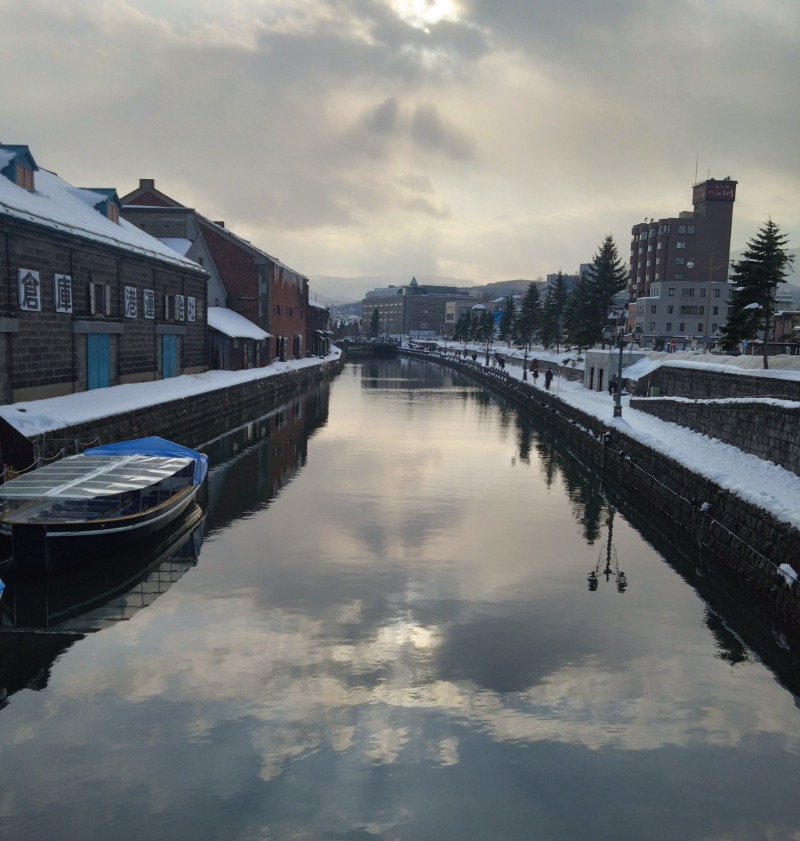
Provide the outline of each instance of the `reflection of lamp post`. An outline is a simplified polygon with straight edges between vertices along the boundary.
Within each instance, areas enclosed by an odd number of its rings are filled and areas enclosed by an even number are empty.
[[[618,372],[616,387],[614,394],[614,404],[613,417],[621,417],[622,413],[621,399],[623,360],[623,351],[626,345],[624,327],[618,327],[616,330],[616,338],[614,334],[614,328],[608,326],[603,329],[603,339],[611,344],[613,338],[619,351]],[[631,341],[638,344],[641,342],[642,334],[642,330],[641,326],[637,326],[634,330],[631,336]]]
[[[708,266],[700,266],[692,260],[687,261],[686,266],[690,271],[697,266],[699,268],[708,269],[708,294],[704,322],[704,334],[703,336],[704,344],[703,353],[708,352],[709,338],[708,332],[709,316],[711,308],[712,291],[713,273],[727,265],[729,261],[726,260],[715,266],[713,263],[713,252]]]
[[[615,510],[614,506],[609,506],[606,524],[608,528],[605,563],[605,567],[601,572],[602,552],[599,556],[595,569],[590,572],[587,579],[588,588],[592,593],[598,589],[599,575],[604,575],[607,583],[613,575],[618,593],[624,593],[627,588],[627,579],[625,573],[619,570],[619,563],[612,539]],[[612,556],[613,558],[613,570],[612,567]]]

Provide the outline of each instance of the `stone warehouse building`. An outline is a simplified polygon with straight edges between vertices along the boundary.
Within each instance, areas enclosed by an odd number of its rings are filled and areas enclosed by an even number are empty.
[[[452,286],[420,285],[414,276],[408,285],[377,289],[367,292],[362,302],[363,329],[368,332],[373,312],[377,310],[379,315],[380,333],[390,335],[413,335],[419,332],[445,336],[447,328],[447,302],[460,301],[474,305],[475,301],[464,291]],[[451,309],[451,315],[455,315],[455,309]]]
[[[227,308],[249,320],[269,335],[267,354],[259,364],[266,365],[273,359],[302,358],[313,345],[308,324],[308,278],[284,265],[280,261],[228,230],[223,221],[212,221],[157,189],[153,179],[140,179],[139,187],[121,198],[123,218],[207,269],[210,275],[208,300],[210,306]]]
[[[38,167],[28,146],[0,144],[0,404],[38,399],[109,386],[199,372],[206,370],[206,324],[208,272],[120,217],[120,201],[114,188],[79,189],[70,185],[53,173]]]

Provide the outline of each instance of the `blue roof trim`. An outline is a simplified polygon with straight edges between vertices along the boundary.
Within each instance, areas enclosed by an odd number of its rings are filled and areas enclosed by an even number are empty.
[[[15,179],[16,173],[16,166],[20,163],[27,166],[34,171],[38,171],[39,168],[34,159],[27,145],[4,144],[0,144],[0,150],[4,150],[13,154],[11,161],[0,172],[13,180]]]

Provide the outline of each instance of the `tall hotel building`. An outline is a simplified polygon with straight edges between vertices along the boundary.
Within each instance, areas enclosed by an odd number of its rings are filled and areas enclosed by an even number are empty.
[[[636,326],[641,326],[646,344],[661,348],[668,343],[685,347],[699,339],[707,346],[716,338],[727,317],[729,259],[732,219],[737,182],[726,178],[722,180],[711,179],[693,186],[693,210],[681,212],[675,217],[644,221],[632,226],[628,293],[636,302]]]

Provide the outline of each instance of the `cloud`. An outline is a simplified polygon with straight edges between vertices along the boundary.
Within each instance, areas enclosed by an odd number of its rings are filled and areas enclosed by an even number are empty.
[[[708,4],[685,0],[668,5],[630,0],[524,3],[502,0],[420,4],[374,0],[236,0],[230,3],[171,0],[104,1],[0,0],[0,73],[14,79],[24,66],[24,83],[0,89],[1,141],[29,144],[38,162],[75,184],[106,184],[127,192],[143,177],[153,177],[164,191],[212,218],[225,218],[234,230],[305,274],[343,275],[398,274],[391,261],[412,250],[420,261],[411,271],[492,280],[540,275],[558,268],[570,270],[589,258],[608,230],[625,253],[631,224],[645,215],[659,218],[688,208],[694,174],[739,179],[732,248],[740,247],[769,215],[797,240],[800,198],[795,142],[800,126],[792,82],[799,72],[800,9],[793,0]],[[427,183],[426,202],[409,193],[408,172]]]

